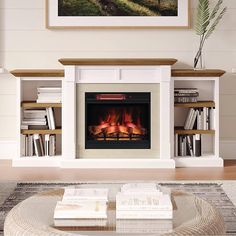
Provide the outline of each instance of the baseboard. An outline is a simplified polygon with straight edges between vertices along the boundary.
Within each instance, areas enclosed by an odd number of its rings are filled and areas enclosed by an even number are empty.
[[[16,155],[16,141],[0,141],[0,159],[13,159]]]
[[[223,159],[228,160],[236,160],[236,139],[234,140],[221,140],[220,143],[220,155]]]

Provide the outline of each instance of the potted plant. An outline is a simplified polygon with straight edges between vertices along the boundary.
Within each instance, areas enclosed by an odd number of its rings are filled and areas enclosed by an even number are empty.
[[[210,11],[209,4],[209,0],[199,0],[198,6],[197,9],[197,13],[195,27],[194,26],[197,35],[200,36],[200,43],[199,48],[196,55],[194,59],[194,69],[204,69],[203,60],[203,49],[205,42],[212,34],[216,28],[216,27],[219,23],[226,12],[227,8],[226,7],[222,7],[223,0],[218,0],[217,4],[215,6],[212,11]]]

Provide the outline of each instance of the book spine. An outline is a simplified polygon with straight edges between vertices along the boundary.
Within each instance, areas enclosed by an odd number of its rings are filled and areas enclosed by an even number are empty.
[[[211,108],[210,111],[210,128],[211,130],[215,130],[215,108]]]
[[[139,211],[141,212],[137,211],[132,212],[128,211],[116,211],[116,219],[172,219],[173,217],[173,212],[171,211],[161,211],[155,212],[147,211],[149,212]]]
[[[196,136],[195,140],[195,144],[196,148],[195,155],[196,157],[200,157],[202,155],[201,146],[201,135],[199,134],[194,135]]]
[[[54,130],[55,130],[55,124],[54,113],[52,107],[50,107],[49,110],[50,119],[51,123],[51,129]]]
[[[45,156],[49,156],[50,152],[49,154],[49,144],[50,136],[51,135],[47,134],[45,136]]]
[[[187,139],[187,143],[189,152],[192,157],[194,156],[193,149],[192,141],[190,136],[188,134]]]

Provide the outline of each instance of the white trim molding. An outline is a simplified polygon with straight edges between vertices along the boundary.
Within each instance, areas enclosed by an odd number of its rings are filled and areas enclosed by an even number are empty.
[[[16,141],[8,140],[4,141],[0,141],[0,160],[7,159],[14,159],[12,158],[16,157],[17,153],[17,149],[16,147],[17,143]]]

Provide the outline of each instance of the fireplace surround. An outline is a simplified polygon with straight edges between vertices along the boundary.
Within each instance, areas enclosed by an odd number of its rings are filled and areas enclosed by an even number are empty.
[[[171,65],[175,63],[175,59],[110,59],[98,60],[94,59],[72,60],[64,59],[60,62],[65,66],[65,77],[62,84],[63,90],[63,103],[67,104],[63,110],[62,121],[63,130],[62,149],[64,159],[62,164],[64,167],[99,168],[175,168],[175,162],[172,158],[172,139],[174,135],[173,126],[173,117],[171,114],[174,100],[172,95],[173,87],[173,82],[171,79]],[[86,117],[88,114],[90,118]]]

